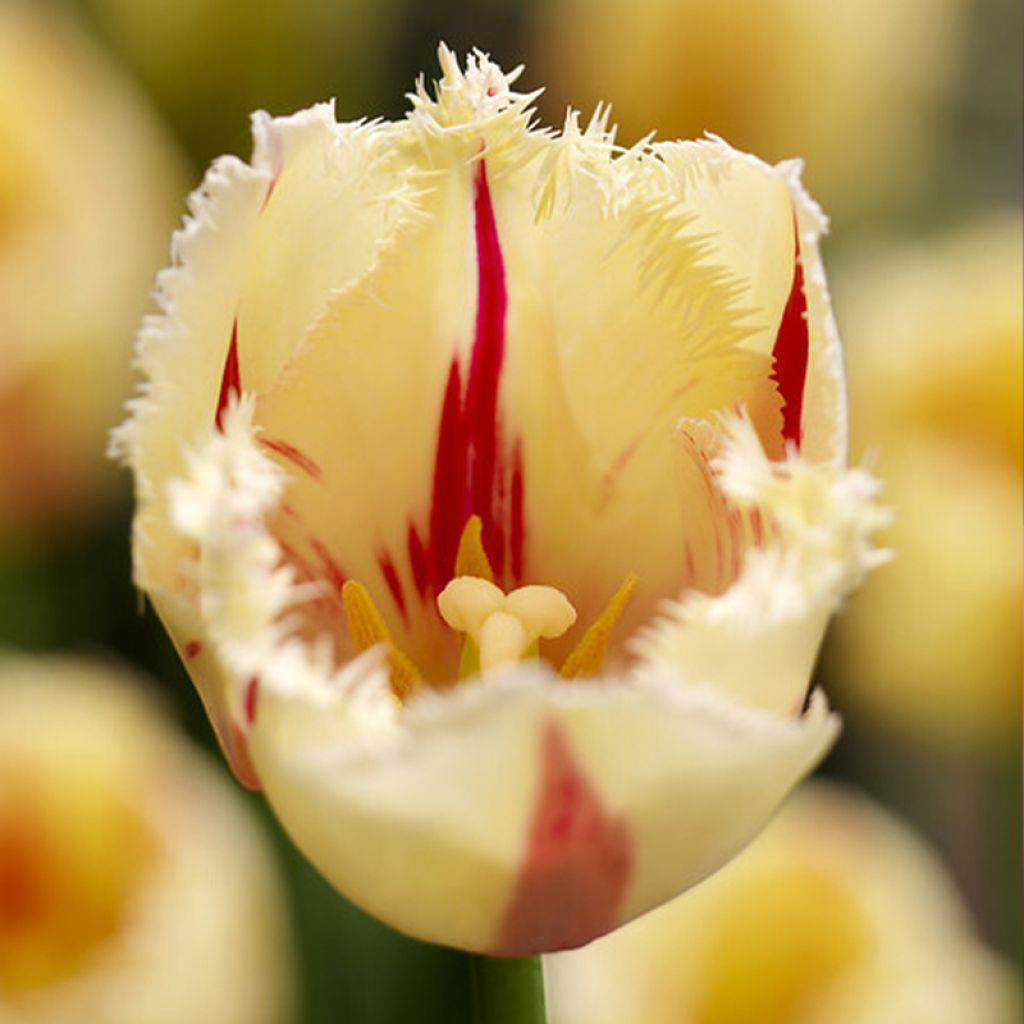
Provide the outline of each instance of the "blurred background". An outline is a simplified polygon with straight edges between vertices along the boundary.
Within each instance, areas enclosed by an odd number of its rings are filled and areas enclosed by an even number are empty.
[[[1022,233],[1022,6],[1012,0],[480,0],[0,0],[0,695],[28,676],[64,677],[68,661],[26,662],[15,655],[74,655],[76,672],[111,674],[146,704],[207,775],[227,777],[202,708],[163,630],[133,592],[129,556],[130,480],[102,455],[131,386],[130,345],[187,194],[218,153],[249,155],[248,114],[259,107],[281,115],[334,95],[339,119],[400,116],[416,75],[435,76],[437,41],[486,51],[507,69],[525,62],[524,88],[547,86],[538,106],[544,122],[560,126],[569,103],[588,114],[598,100],[610,100],[621,143],[713,133],[768,160],[803,157],[806,185],[833,220],[824,252],[850,379],[851,455],[883,476],[896,517],[888,539],[897,554],[840,616],[824,650],[818,678],[845,719],[845,734],[820,774],[845,785],[846,802],[872,798],[925,843],[952,914],[924,917],[984,951],[987,967],[972,974],[973,1008],[1018,980],[1024,942],[1021,911]],[[269,984],[263,1016],[238,1010],[232,970],[220,977],[222,1003],[196,1003],[167,1018],[290,1024],[461,1019],[455,1011],[432,1017],[464,959],[402,939],[350,907],[300,859],[256,800],[231,784],[216,791],[246,820],[244,843],[264,851],[277,969],[253,968]],[[147,871],[145,850],[101,871],[109,900],[78,915],[98,926],[86,935],[58,921],[17,969],[5,969],[24,934],[26,878],[40,888],[85,869],[57,855],[50,875],[37,871],[14,800],[34,770],[0,747],[0,1022],[36,1020],[16,1009],[25,991],[64,984],[85,964],[83,949],[112,939],[134,896],[111,881]],[[871,1016],[854,994],[814,1021],[1011,1021],[998,997],[990,1016]],[[120,791],[75,807],[135,807],[157,839],[166,825],[147,793]],[[58,854],[90,824],[66,821],[68,802],[32,800],[61,825],[46,833]],[[715,1011],[678,1008],[671,1020],[728,1024],[757,1019],[725,1001]],[[78,774],[70,739],[63,758],[49,750],[41,793]],[[615,968],[584,962],[567,983],[563,1020],[598,1020],[571,1014],[578,975],[615,977]],[[822,940],[810,924],[790,945],[800,964]],[[206,885],[231,875],[224,851],[208,861]],[[73,1010],[39,1020],[141,1020]],[[804,1021],[780,995],[772,1022]],[[57,690],[43,704],[61,722],[70,714]],[[0,743],[5,716],[33,716],[0,700]],[[54,927],[62,937],[56,962],[47,943]],[[788,903],[778,913],[803,921]]]

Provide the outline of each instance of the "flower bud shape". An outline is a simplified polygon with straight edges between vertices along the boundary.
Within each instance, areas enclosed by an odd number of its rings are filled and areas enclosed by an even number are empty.
[[[291,1019],[291,960],[283,900],[263,838],[229,786],[172,728],[135,680],[102,664],[58,658],[32,659],[7,655],[0,660],[0,1022],[8,1024],[179,1024],[188,1020],[233,1024],[284,1024]]]
[[[897,819],[855,792],[832,785],[808,783],[789,800],[775,820],[737,859],[706,884],[585,948],[544,958],[550,1024],[617,1024],[631,1020],[650,1024],[918,1024],[1011,1024],[1021,1018],[1020,988],[1011,968],[977,941],[953,881],[930,849]]]
[[[770,167],[715,140],[616,147],[604,107],[585,126],[571,109],[560,133],[535,127],[531,95],[481,53],[461,64],[442,46],[442,77],[431,93],[421,80],[404,121],[338,124],[327,104],[284,118],[255,115],[253,160],[214,163],[174,244],[175,264],[160,277],[161,314],[146,322],[138,346],[145,387],[117,441],[136,476],[135,575],[178,645],[239,779],[261,787],[295,842],[343,894],[396,928],[422,939],[495,954],[522,955],[580,945],[675,895],[717,868],[747,842],[832,743],[839,725],[808,681],[828,615],[874,562],[875,481],[844,466],[845,417],[839,347],[816,245],[825,221],[800,186],[795,164]]]

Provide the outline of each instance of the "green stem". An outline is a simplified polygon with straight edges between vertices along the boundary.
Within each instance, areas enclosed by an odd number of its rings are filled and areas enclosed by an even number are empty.
[[[519,959],[470,956],[474,1010],[473,1024],[547,1024],[541,957]]]

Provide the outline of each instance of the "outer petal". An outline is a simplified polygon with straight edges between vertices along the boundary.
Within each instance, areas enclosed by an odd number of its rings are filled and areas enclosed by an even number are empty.
[[[408,207],[410,189],[405,172],[390,170],[378,160],[383,128],[335,123],[332,106],[324,104],[284,119],[254,116],[254,154],[251,166],[229,156],[217,161],[189,202],[191,215],[173,240],[174,265],[158,276],[158,296],[163,313],[146,321],[139,339],[138,362],[145,379],[143,395],[135,401],[131,420],[119,430],[113,447],[134,466],[139,507],[133,526],[135,578],[167,625],[212,717],[236,773],[252,783],[224,691],[222,673],[209,654],[209,638],[198,606],[196,550],[170,526],[166,481],[183,474],[186,448],[222,420],[227,403],[241,388],[258,393],[271,385],[313,321],[321,314],[333,289],[349,285],[369,269],[382,238]],[[297,276],[293,269],[299,252],[315,252],[317,258]]]
[[[468,686],[455,695],[421,698],[406,710],[391,742],[369,747],[350,742],[351,718],[343,703],[317,707],[301,696],[272,696],[273,680],[265,677],[265,697],[251,737],[253,756],[270,801],[296,842],[338,888],[381,919],[416,937],[485,952],[519,955],[580,945],[668,899],[714,871],[757,832],[789,789],[823,755],[837,732],[837,723],[817,700],[806,719],[787,721],[768,714],[743,711],[709,691],[675,692],[669,685],[561,684],[544,672],[521,670],[503,682]]]

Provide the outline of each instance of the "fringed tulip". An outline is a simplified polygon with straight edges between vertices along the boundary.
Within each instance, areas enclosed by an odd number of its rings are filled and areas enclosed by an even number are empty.
[[[443,77],[432,96],[420,83],[404,122],[338,124],[326,104],[286,118],[255,117],[252,164],[225,157],[212,167],[174,244],[175,265],[160,277],[162,313],[145,324],[138,353],[146,386],[117,442],[136,473],[135,572],[187,663],[237,775],[264,791],[294,841],[344,894],[391,925],[423,939],[488,953],[521,955],[579,945],[664,901],[718,868],[756,833],[792,786],[824,755],[839,728],[820,693],[807,695],[816,650],[828,616],[873,562],[874,481],[844,467],[845,422],[840,355],[817,248],[824,219],[799,185],[796,165],[770,167],[715,140],[616,148],[603,110],[584,128],[571,110],[560,134],[532,127],[531,95],[480,54],[463,69],[441,48]]]

